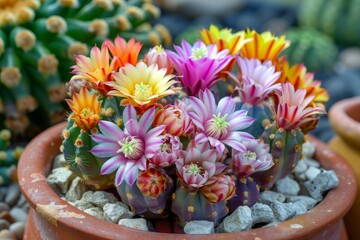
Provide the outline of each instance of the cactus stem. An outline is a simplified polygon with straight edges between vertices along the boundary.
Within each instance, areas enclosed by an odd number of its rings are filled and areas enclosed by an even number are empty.
[[[109,27],[106,21],[105,21],[101,19],[94,19],[89,26],[89,31],[94,33],[95,35],[99,37],[106,38],[108,36],[109,32]]]
[[[73,8],[77,7],[79,3],[78,4],[78,0],[58,0],[58,3],[63,6],[71,8]]]
[[[193,213],[191,212],[195,212],[195,208],[192,206],[188,206],[187,209],[187,211]]]
[[[138,7],[134,6],[129,6],[126,10],[127,14],[131,15],[140,20],[141,18],[142,20],[145,16],[144,12]]]
[[[15,37],[15,42],[16,46],[24,50],[24,51],[28,51],[32,49],[35,44],[36,40],[34,33],[28,30],[21,30],[23,31],[19,31]]]
[[[82,140],[78,138],[77,140],[76,138],[74,145],[79,148],[82,147],[84,146],[82,145],[84,145]]]
[[[48,90],[49,99],[54,102],[59,102],[63,101],[66,97],[67,93],[66,92],[66,86],[60,83],[59,84],[52,87]]]
[[[49,74],[55,73],[57,70],[59,62],[53,54],[49,54],[51,55],[46,55],[42,57],[38,60],[38,71],[42,73]]]
[[[153,46],[161,44],[161,41],[158,35],[159,34],[153,33],[155,32],[150,32],[149,35],[149,39],[152,45],[155,45]]]
[[[11,132],[9,130],[5,129],[4,129],[0,131],[0,137],[2,140],[9,141],[11,137]]]
[[[60,152],[63,153],[64,151],[64,146],[62,144],[59,148]]]
[[[112,2],[109,0],[93,0],[93,3],[99,6],[105,10],[108,11],[112,10],[113,8]]]
[[[11,131],[15,133],[22,134],[23,134],[29,125],[29,120],[27,116],[25,115],[20,115],[16,117],[7,117],[5,120],[5,126]]]
[[[134,197],[132,193],[131,192],[127,192],[126,195],[129,200],[132,200]]]
[[[33,20],[35,16],[35,14],[33,10],[34,9],[32,9],[28,7],[23,7],[18,10],[17,17],[17,21],[22,23],[23,22],[27,22]]]
[[[212,212],[210,215],[212,219],[215,219],[217,216],[218,214],[215,210],[213,211]]]
[[[167,29],[162,25],[160,24],[158,24],[154,26],[154,29],[162,36],[164,44],[166,45],[170,45],[172,41],[172,39],[171,35]]]
[[[28,112],[32,112],[33,111],[37,108],[38,104],[35,98],[31,96],[26,96],[16,101],[16,107],[18,111],[24,113],[28,111]]]
[[[46,27],[49,32],[56,33],[62,33],[66,32],[67,28],[67,25],[65,21],[62,17],[58,16],[50,16],[46,21]]]
[[[6,86],[10,88],[17,86],[20,81],[20,80],[22,77],[22,76],[18,67],[6,67],[2,69],[0,76],[1,82]]]
[[[77,55],[87,55],[88,53],[88,48],[86,44],[80,42],[76,42],[76,43],[71,44],[68,49],[68,56],[71,60],[72,59]]]
[[[120,15],[115,18],[115,20],[114,20],[116,25],[119,30],[123,31],[131,29],[132,26],[130,22],[126,16]]]
[[[66,129],[65,128],[62,132],[62,136],[64,139],[68,139],[70,136],[70,131]]]
[[[150,3],[145,3],[142,8],[145,12],[150,13],[153,17],[158,18],[160,15],[160,11],[157,7]]]
[[[5,44],[3,39],[0,37],[0,57],[4,52],[5,48]]]

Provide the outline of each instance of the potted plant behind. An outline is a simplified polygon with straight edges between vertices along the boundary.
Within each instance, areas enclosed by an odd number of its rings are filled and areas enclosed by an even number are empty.
[[[329,145],[331,149],[343,157],[351,165],[355,172],[358,185],[360,181],[360,166],[358,160],[360,156],[360,123],[359,125],[360,118],[359,114],[360,104],[360,97],[354,97],[352,98],[342,100],[336,103],[330,108],[329,115],[329,121],[336,134],[330,141]],[[357,237],[357,225],[355,224],[360,218],[360,201],[359,190],[354,204],[344,219],[346,223],[348,231],[350,237],[355,238]]]
[[[68,85],[73,99],[66,100],[71,110],[67,124],[60,125],[42,134],[29,145],[20,162],[19,175],[21,189],[33,208],[25,236],[29,238],[54,239],[96,239],[141,238],[142,232],[106,223],[77,210],[56,195],[45,181],[53,158],[61,150],[72,172],[81,178],[94,191],[115,186],[122,202],[128,205],[134,214],[150,219],[161,219],[154,222],[156,228],[159,222],[169,222],[169,215],[182,227],[191,221],[205,220],[217,226],[223,218],[239,207],[251,207],[258,201],[260,190],[270,189],[275,183],[293,171],[301,156],[306,134],[316,126],[319,115],[325,113],[324,106],[329,97],[302,65],[290,66],[285,59],[277,57],[289,44],[282,35],[279,39],[268,32],[260,34],[249,30],[232,34],[231,30],[211,26],[209,30],[205,29],[200,32],[204,40],[191,45],[185,41],[173,51],[157,47],[150,49],[140,61],[141,43],[133,40],[126,41],[119,37],[113,42],[106,40],[100,48],[94,46],[89,57],[77,56],[72,77]],[[334,167],[340,179],[340,184],[350,184],[344,189],[338,188],[331,192],[317,208],[320,212],[313,211],[275,226],[256,229],[239,233],[222,233],[192,236],[147,233],[147,237],[155,239],[184,238],[190,239],[200,237],[217,239],[228,238],[238,239],[255,235],[260,238],[288,239],[296,233],[298,239],[316,239],[324,236],[338,238],[346,236],[341,219],[353,202],[355,184],[351,170],[346,164],[340,168]],[[324,167],[329,167],[323,157],[331,162],[335,155],[327,156],[323,149],[324,145],[314,140],[318,146],[317,157]],[[35,170],[35,164],[27,162],[37,151],[43,155],[37,157],[42,169]],[[343,191],[337,200],[328,200],[337,191]],[[160,231],[177,231],[175,226]],[[335,202],[335,207],[327,206],[325,202]],[[229,72],[236,67],[236,73]],[[322,217],[329,218],[324,223]],[[86,230],[92,235],[86,235]]]

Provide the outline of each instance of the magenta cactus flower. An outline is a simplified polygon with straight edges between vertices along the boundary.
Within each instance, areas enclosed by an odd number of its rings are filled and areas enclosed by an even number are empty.
[[[146,170],[148,165],[147,158],[151,158],[155,155],[156,151],[163,143],[162,137],[159,136],[166,126],[159,126],[149,130],[153,123],[155,114],[155,108],[148,109],[137,121],[136,110],[129,104],[125,109],[123,115],[123,119],[125,123],[123,131],[115,124],[111,122],[102,120],[98,125],[101,133],[93,134],[92,139],[98,144],[91,149],[91,153],[97,157],[104,158],[108,158],[106,162],[102,165],[101,174],[108,174],[116,171],[115,182],[116,186],[119,186],[124,180],[131,186],[135,181],[140,170]]]
[[[250,126],[254,120],[254,119],[248,116],[246,110],[235,111],[235,101],[230,97],[223,97],[216,106],[214,94],[210,90],[206,89],[204,91],[200,91],[199,98],[194,97],[190,97],[193,111],[188,114],[198,129],[198,132],[195,137],[195,143],[201,143],[208,142],[220,152],[225,152],[225,144],[239,151],[244,151],[245,148],[241,141],[252,139],[254,138],[250,133],[239,131]]]
[[[215,149],[209,149],[203,152],[196,148],[192,148],[187,151],[181,153],[180,158],[175,161],[178,174],[181,179],[183,184],[186,188],[193,189],[198,189],[206,184],[206,183],[211,177],[220,173],[227,167],[220,162],[216,162],[216,157],[217,157]]]
[[[162,138],[162,143],[160,147],[155,153],[153,157],[148,159],[151,164],[158,167],[167,167],[174,164],[176,159],[178,158],[183,146],[181,142],[179,137],[171,135],[172,134],[165,134]]]
[[[259,60],[254,58],[249,60],[245,58],[237,57],[236,61],[238,65],[239,71],[238,76],[234,75],[233,73],[229,73],[229,75],[237,84],[236,90],[238,90],[240,99],[242,103],[247,104],[254,106],[261,104],[269,95],[271,93],[277,90],[281,89],[280,83],[275,83],[280,76],[280,72],[275,72],[275,66],[272,65],[271,61],[267,61],[263,63]]]
[[[168,50],[168,56],[172,62],[183,87],[187,94],[193,96],[197,95],[200,90],[204,90],[211,87],[220,79],[219,74],[229,63],[234,58],[229,53],[229,49],[218,51],[216,44],[204,45],[206,44],[198,40],[192,47],[187,41],[182,41],[181,46],[173,46],[177,53]]]
[[[299,89],[295,91],[294,87],[291,83],[287,82],[284,84],[282,84],[282,89],[281,94],[278,94],[278,102],[276,113],[276,122],[279,128],[282,128],[286,130],[291,130],[304,125],[308,122],[318,118],[319,113],[324,115],[325,111],[323,107],[312,106],[311,104],[315,96],[313,95],[306,97],[306,89]]]
[[[260,140],[252,140],[244,142],[243,143],[246,149],[244,152],[234,151],[232,158],[232,169],[236,177],[240,178],[249,176],[256,172],[268,170],[269,168],[273,166],[272,156],[269,152],[269,145],[264,143]]]

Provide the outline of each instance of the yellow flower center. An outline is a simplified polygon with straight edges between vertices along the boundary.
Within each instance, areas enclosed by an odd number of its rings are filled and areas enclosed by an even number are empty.
[[[135,87],[134,94],[133,94],[135,98],[141,101],[145,101],[148,100],[149,97],[153,95],[152,88],[153,87],[147,84],[144,84],[142,81],[140,84],[136,84]]]
[[[156,52],[160,54],[161,53],[163,53],[163,49],[161,45],[158,45],[154,48],[158,51]]]
[[[255,161],[257,159],[257,155],[256,153],[251,151],[247,151],[247,152],[242,153],[243,157],[249,160]]]
[[[197,48],[193,48],[192,51],[192,58],[195,60],[202,58],[207,56],[208,54],[207,48],[204,46]]]
[[[186,165],[183,167],[186,173],[191,174],[196,176],[199,175],[204,176],[205,174],[205,169],[201,166],[197,165],[199,164],[193,163],[189,163],[191,164]]]
[[[85,107],[87,108],[82,109],[80,114],[84,116],[85,117],[89,117],[93,115],[95,115],[94,111],[92,111],[94,110],[88,107]]]
[[[227,135],[228,131],[229,130],[227,130],[230,125],[226,120],[227,120],[228,114],[226,114],[222,116],[221,115],[219,112],[218,115],[216,115],[214,114],[212,119],[207,122],[206,130],[209,135],[218,139],[225,135]]]
[[[138,138],[134,137],[126,137],[125,139],[118,141],[118,143],[120,146],[121,148],[116,152],[118,153],[122,152],[126,158],[133,159],[138,159],[143,155],[144,151],[144,144],[142,140]]]

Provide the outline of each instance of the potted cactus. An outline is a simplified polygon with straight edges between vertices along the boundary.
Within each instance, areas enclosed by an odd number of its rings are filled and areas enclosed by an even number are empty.
[[[80,54],[86,55],[91,47],[98,45],[106,38],[114,38],[119,34],[128,39],[133,37],[141,41],[143,45],[148,47],[160,44],[168,44],[172,41],[169,32],[161,25],[151,26],[149,22],[160,15],[160,10],[149,1],[134,0],[130,1],[96,1],[80,1],[76,0],[66,1],[48,0],[44,1],[36,0],[8,0],[0,2],[0,120],[0,128],[6,127],[15,135],[29,138],[43,129],[57,122],[64,121],[67,109],[65,102],[66,94],[65,82],[70,78],[69,67],[74,64],[74,56]]]
[[[279,38],[267,32],[261,34],[250,30],[232,33],[230,29],[220,29],[213,26],[209,29],[203,29],[200,33],[203,38],[192,45],[184,41],[172,50],[166,50],[159,46],[151,49],[140,59],[141,44],[132,39],[127,41],[120,37],[104,41],[101,46],[92,48],[89,57],[81,55],[76,57],[69,86],[70,98],[66,100],[71,110],[66,124],[59,125],[33,140],[27,149],[29,154],[36,149],[41,152],[48,163],[41,161],[42,173],[34,172],[27,163],[28,155],[20,160],[19,176],[21,189],[34,209],[30,215],[26,237],[48,239],[55,236],[61,239],[95,239],[138,238],[144,233],[131,229],[121,228],[117,226],[91,227],[102,223],[67,204],[53,191],[44,199],[43,191],[50,188],[45,179],[54,156],[61,150],[71,172],[79,177],[93,191],[108,189],[115,190],[122,202],[128,206],[134,214],[153,221],[156,226],[162,222],[175,222],[179,224],[159,231],[178,231],[189,222],[201,220],[219,225],[221,220],[236,209],[253,206],[258,200],[260,191],[272,188],[275,182],[289,175],[301,157],[302,147],[306,140],[305,134],[316,127],[319,116],[325,113],[324,105],[328,99],[327,93],[310,74],[300,74],[279,55],[289,44],[283,35]],[[296,230],[292,232],[287,229],[271,236],[267,228],[241,233],[226,233],[211,235],[211,238],[230,238],[237,239],[254,234],[260,238],[286,239],[295,231],[300,239],[310,237],[315,239],[323,235],[339,237],[343,234],[341,218],[352,204],[355,193],[346,193],[350,198],[328,222],[319,222],[319,232],[309,228],[305,219],[314,216],[310,213],[300,222],[287,222],[279,226],[288,226],[292,229],[307,227],[308,231]],[[151,233],[147,236],[153,239],[192,238],[188,236]],[[341,176],[351,177],[346,181],[353,181],[353,172]],[[45,232],[36,228],[48,225]],[[84,232],[85,228],[91,232],[91,237]],[[209,238],[205,234],[193,237]],[[355,187],[353,182],[348,190]],[[319,149],[320,158],[324,156]]]

